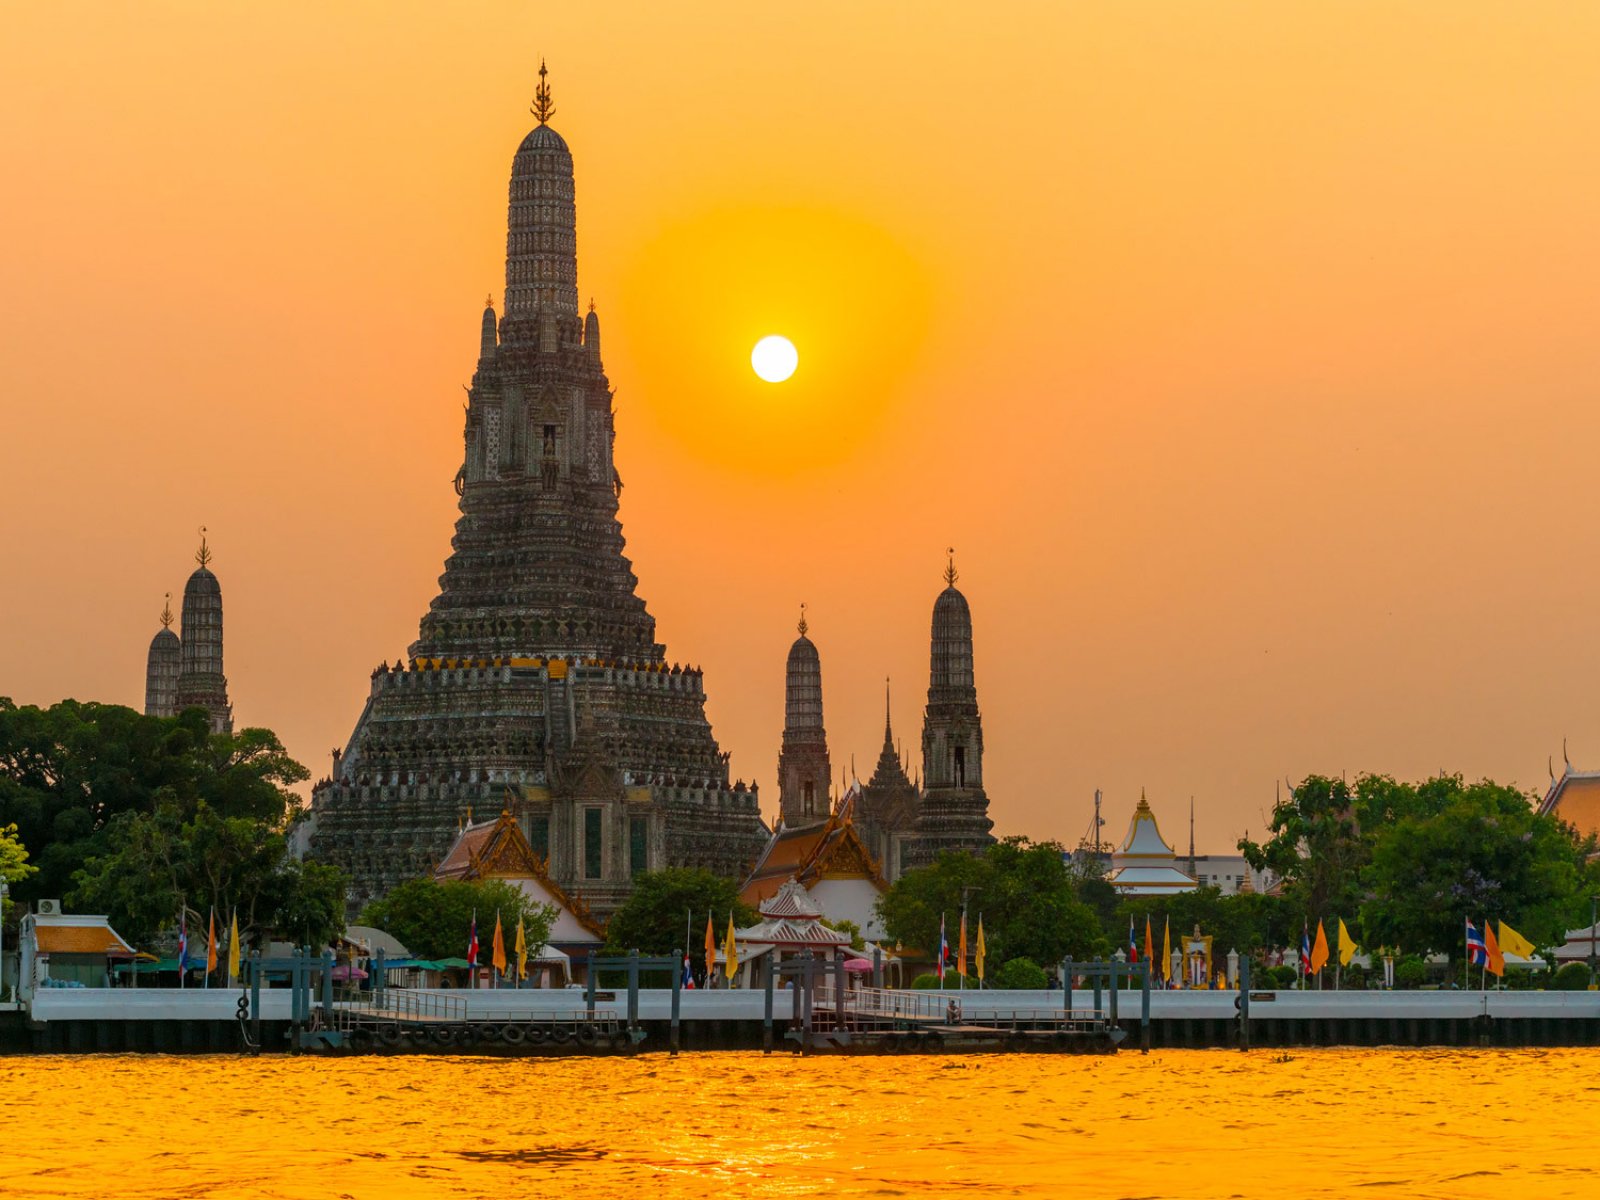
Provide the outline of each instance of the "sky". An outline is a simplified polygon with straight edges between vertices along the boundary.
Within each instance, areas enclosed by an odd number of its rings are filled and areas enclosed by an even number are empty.
[[[1466,774],[1543,790],[1549,757],[1600,767],[1600,522],[1593,476],[1600,436],[1599,6],[1413,3],[609,4],[8,5],[0,48],[0,431],[2,695],[44,705],[68,696],[141,706],[145,652],[167,591],[180,595],[204,524],[225,595],[227,670],[237,723],[272,727],[318,777],[355,725],[374,665],[402,654],[435,592],[453,527],[462,412],[485,295],[502,293],[507,180],[542,55],[576,169],[580,294],[596,301],[614,390],[627,548],[670,658],[704,668],[713,730],[774,814],[784,660],[802,601],[821,660],[834,767],[876,761],[889,676],[896,733],[917,751],[931,619],[949,546],[973,611],[987,787],[997,832],[1075,842],[1087,832],[1097,787],[1118,840],[1142,788],[1178,844],[1192,795],[1201,852],[1262,830],[1278,781],[1315,773]],[[793,338],[801,368],[779,386],[751,374],[749,347],[766,332]]]

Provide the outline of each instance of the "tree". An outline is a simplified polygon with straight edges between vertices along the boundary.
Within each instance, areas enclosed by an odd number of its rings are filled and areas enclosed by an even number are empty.
[[[1049,982],[1045,970],[1031,959],[1026,957],[1019,957],[1008,960],[995,972],[990,987],[1002,990],[1044,990]]]
[[[192,818],[202,802],[222,818],[248,818],[277,833],[285,829],[299,804],[291,789],[310,774],[287,754],[275,734],[263,729],[246,729],[230,734],[212,734],[205,711],[192,708],[172,718],[151,717],[122,706],[65,700],[45,710],[0,698],[0,823],[15,823],[22,840],[32,849],[38,872],[18,889],[19,899],[67,896],[76,873],[92,858],[106,852],[109,827],[124,814],[154,815],[160,805],[174,805],[180,824]]]
[[[1581,840],[1557,818],[1538,814],[1527,795],[1487,780],[1466,786],[1457,775],[1430,781],[1428,799],[1377,832],[1364,880],[1369,896],[1361,911],[1361,926],[1368,943],[1403,946],[1409,953],[1464,953],[1464,920],[1506,920],[1536,944],[1547,945],[1562,941],[1566,929],[1584,919],[1597,872],[1588,861],[1596,846],[1593,837]]]
[[[991,845],[979,856],[947,851],[932,865],[905,872],[878,902],[878,913],[890,938],[933,954],[937,949],[941,918],[945,919],[949,941],[954,947],[964,898],[969,910],[969,954],[973,951],[979,913],[983,918],[987,955],[994,961],[1026,956],[1037,962],[1059,963],[1064,957],[1091,958],[1110,949],[1093,910],[1077,897],[1077,883],[1057,843],[1011,838]]]
[[[535,901],[515,885],[504,880],[467,881],[420,878],[399,885],[382,898],[367,905],[360,914],[360,923],[382,929],[400,940],[412,954],[425,959],[465,958],[475,918],[480,946],[479,965],[487,965],[496,915],[503,922],[508,960],[513,958],[514,932],[519,919],[523,920],[526,943],[531,954],[546,943],[558,909]]]
[[[38,870],[27,862],[28,852],[18,837],[16,825],[0,826],[0,879],[10,885],[20,881]],[[7,897],[0,912],[0,924],[4,922],[13,902]]]
[[[850,938],[850,949],[857,951],[865,951],[866,943],[860,926],[851,920],[843,918],[826,918],[821,919],[820,923],[829,928],[841,933],[847,934]]]
[[[669,868],[636,875],[632,892],[611,917],[606,927],[606,952],[618,954],[636,950],[644,954],[663,955],[683,951],[698,959],[697,949],[703,951],[705,923],[709,915],[719,947],[724,939],[730,912],[736,926],[752,926],[759,918],[758,913],[740,900],[738,883],[702,869]]]
[[[213,911],[222,923],[237,913],[242,936],[258,946],[271,931],[310,945],[324,945],[343,929],[345,876],[335,868],[291,860],[285,836],[255,817],[223,816],[202,799],[187,816],[176,802],[161,802],[153,813],[124,812],[113,819],[94,841],[99,848],[75,873],[71,901],[79,907],[108,914],[119,931],[136,942],[145,941],[177,923],[181,908],[203,921]]]
[[[1117,928],[1124,931],[1132,924],[1142,954],[1145,923],[1149,919],[1156,956],[1160,955],[1169,921],[1173,940],[1190,935],[1197,925],[1202,934],[1212,936],[1213,956],[1225,956],[1229,950],[1236,950],[1243,956],[1288,944],[1298,938],[1299,926],[1280,899],[1257,893],[1223,895],[1218,887],[1210,886],[1168,896],[1131,898],[1124,900],[1119,910]]]

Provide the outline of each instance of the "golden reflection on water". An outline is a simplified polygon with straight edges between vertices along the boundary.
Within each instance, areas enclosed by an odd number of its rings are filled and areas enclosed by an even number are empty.
[[[589,1059],[69,1056],[0,1058],[0,1194],[9,1197],[505,1197],[906,1196],[1145,1197],[1571,1197],[1600,1195],[1597,1051],[1331,1050],[1233,1052],[1167,1050],[1102,1058],[1061,1056],[800,1057],[736,1053]]]

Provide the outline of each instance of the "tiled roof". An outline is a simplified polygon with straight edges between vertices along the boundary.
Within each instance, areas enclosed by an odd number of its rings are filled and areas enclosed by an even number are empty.
[[[80,918],[70,924],[37,924],[33,930],[38,953],[47,954],[53,953],[98,955],[103,954],[122,957],[132,957],[135,951],[102,919]]]

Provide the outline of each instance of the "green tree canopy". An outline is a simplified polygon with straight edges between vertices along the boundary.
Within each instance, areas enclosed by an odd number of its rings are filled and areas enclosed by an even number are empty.
[[[996,963],[1023,956],[1039,963],[1059,963],[1068,955],[1082,959],[1105,953],[1110,947],[1094,911],[1078,897],[1079,878],[1070,870],[1059,844],[1011,838],[993,844],[980,855],[946,852],[932,865],[905,872],[878,902],[878,912],[890,939],[932,954],[937,949],[941,916],[946,920],[948,941],[955,947],[964,897],[969,915],[968,954],[974,954],[978,916],[982,915],[988,960]]]
[[[27,863],[28,855],[27,850],[18,837],[16,825],[0,825],[0,879],[10,885],[20,881],[38,869]],[[0,922],[4,922],[14,903],[7,896],[0,912]]]
[[[724,941],[730,913],[736,926],[747,927],[759,919],[756,911],[739,900],[739,884],[702,869],[670,868],[637,875],[632,893],[611,917],[606,928],[606,952],[625,953],[634,950],[654,956],[686,950],[697,963],[702,959],[707,918],[712,921],[718,946]],[[690,944],[685,945],[686,928]]]
[[[1154,953],[1161,956],[1169,921],[1173,946],[1198,926],[1202,934],[1213,937],[1213,954],[1224,957],[1229,950],[1237,950],[1242,956],[1296,942],[1300,931],[1299,919],[1280,898],[1255,893],[1223,895],[1217,887],[1209,886],[1168,896],[1128,898],[1121,903],[1116,927],[1122,932],[1117,947],[1124,948],[1130,923],[1142,956],[1145,930],[1148,919]],[[1346,915],[1353,921],[1356,912],[1353,907]]]
[[[1525,793],[1487,781],[1466,785],[1458,775],[1429,780],[1424,802],[1402,808],[1399,819],[1379,827],[1373,838],[1370,864],[1362,876],[1369,896],[1361,911],[1362,936],[1373,945],[1398,945],[1410,953],[1443,952],[1455,957],[1464,953],[1464,920],[1504,920],[1537,945],[1561,943],[1567,928],[1588,921],[1588,898],[1596,888],[1597,872],[1588,860],[1595,848],[1594,838],[1582,839],[1555,817],[1539,815]]]
[[[231,734],[212,734],[204,710],[190,709],[174,718],[149,717],[122,706],[65,700],[45,710],[0,698],[0,823],[16,824],[21,840],[31,848],[39,872],[16,889],[19,900],[67,896],[73,888],[73,876],[93,857],[107,852],[107,829],[123,814],[153,816],[161,805],[173,806],[180,824],[193,818],[202,802],[223,818],[251,818],[272,831],[283,831],[299,806],[291,787],[309,778],[307,770],[288,755],[273,732],[250,728]]]
[[[472,923],[476,918],[481,965],[488,965],[497,913],[502,923],[508,960],[514,959],[515,931],[519,918],[523,921],[527,946],[531,954],[548,941],[550,927],[557,913],[554,906],[537,903],[515,885],[503,880],[468,881],[419,878],[400,885],[382,898],[367,905],[360,914],[360,923],[384,930],[400,940],[412,954],[427,959],[463,958],[468,948]]]
[[[325,944],[344,929],[344,874],[334,868],[291,860],[285,836],[259,818],[223,815],[201,799],[187,815],[180,805],[163,800],[153,813],[125,812],[118,815],[92,840],[96,850],[76,872],[68,900],[78,908],[107,913],[122,935],[140,943],[177,923],[181,906],[201,920],[214,911],[222,924],[237,912],[242,936],[259,945],[270,932],[313,945]]]

